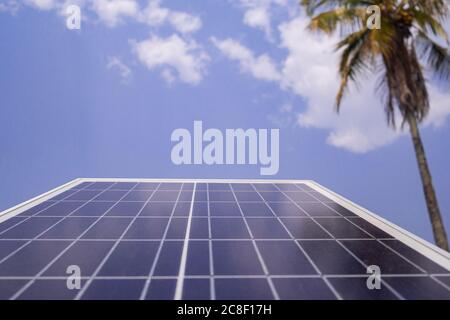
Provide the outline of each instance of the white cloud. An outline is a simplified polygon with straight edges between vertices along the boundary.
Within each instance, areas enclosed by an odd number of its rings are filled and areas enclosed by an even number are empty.
[[[123,18],[128,17],[135,18],[139,11],[139,7],[136,1],[132,0],[93,0],[92,5],[92,9],[98,16],[100,20],[110,27],[113,27],[123,22]]]
[[[25,0],[25,3],[38,9],[43,10],[51,10],[55,8],[58,3],[58,1],[56,0]]]
[[[280,75],[275,64],[269,56],[265,54],[256,57],[249,49],[232,39],[219,40],[213,37],[211,40],[216,47],[226,56],[230,59],[239,62],[240,66],[241,72],[252,74],[255,78],[267,81],[276,81],[280,80]]]
[[[197,16],[189,14],[185,12],[171,10],[167,8],[161,7],[159,0],[150,0],[147,6],[138,17],[138,21],[139,20],[151,26],[160,26],[166,23],[168,23],[176,30],[182,33],[191,33],[196,31],[200,29],[202,25],[201,19]]]
[[[112,69],[117,71],[122,79],[124,83],[128,83],[132,74],[132,72],[130,68],[125,64],[117,57],[109,57],[107,65],[107,69]]]
[[[262,29],[265,33],[267,37],[271,37],[271,27],[270,16],[269,11],[267,7],[262,6],[260,7],[252,8],[247,10],[244,15],[244,24],[254,28],[258,28]]]
[[[279,6],[286,7],[288,4],[288,0],[239,0],[240,7],[244,9],[244,15],[243,20],[244,24],[250,27],[255,28],[262,30],[265,34],[268,40],[272,41],[272,28],[271,24],[272,16],[271,12],[273,12],[275,6]]]
[[[16,0],[11,0],[7,1],[3,2],[5,3],[0,3],[0,13],[3,12],[5,12],[15,15],[19,9],[20,5],[19,4]]]
[[[141,42],[132,41],[133,49],[139,60],[150,70],[161,68],[163,78],[169,82],[173,82],[175,77],[181,81],[193,85],[198,84],[202,79],[205,73],[206,62],[210,59],[207,55],[198,45],[195,41],[187,41],[174,34],[167,38],[161,38],[157,36],[152,36],[148,39]]]

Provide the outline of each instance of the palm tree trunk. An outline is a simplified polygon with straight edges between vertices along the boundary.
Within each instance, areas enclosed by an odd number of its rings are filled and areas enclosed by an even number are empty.
[[[406,117],[409,125],[417,160],[423,186],[424,193],[427,207],[432,226],[434,238],[437,246],[449,252],[449,247],[446,232],[440,212],[434,188],[432,182],[432,180],[425,153],[421,138],[416,119],[413,115]]]

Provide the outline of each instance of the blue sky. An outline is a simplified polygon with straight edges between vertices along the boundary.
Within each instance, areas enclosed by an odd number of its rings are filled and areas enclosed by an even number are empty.
[[[332,51],[338,36],[327,37],[309,34],[305,29],[306,19],[296,0],[164,1],[107,0],[67,1],[55,0],[0,0],[0,177],[0,209],[5,209],[77,177],[188,178],[261,178],[258,166],[245,165],[225,166],[175,166],[170,159],[172,131],[177,128],[192,128],[194,120],[202,120],[205,128],[280,128],[280,169],[275,179],[312,179],[428,240],[432,238],[412,146],[408,134],[392,130],[385,125],[382,103],[374,91],[376,77],[363,78],[358,89],[353,88],[347,96],[339,116],[333,112],[333,101],[337,86],[337,55]],[[450,91],[448,84],[434,82],[429,85],[433,110],[421,128],[445,225],[450,229],[450,173],[447,167],[450,159],[449,137]],[[82,30],[68,30],[65,25],[64,6],[74,2],[82,8]]]

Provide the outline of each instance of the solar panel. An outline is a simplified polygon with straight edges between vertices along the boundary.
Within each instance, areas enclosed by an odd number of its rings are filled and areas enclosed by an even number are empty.
[[[39,197],[0,214],[0,299],[281,299],[450,299],[450,259],[448,254],[391,224],[311,181],[197,181],[96,180],[78,179]],[[368,266],[378,266],[381,273],[380,289],[368,289]],[[79,269],[79,286],[74,288],[67,284],[72,273],[67,270],[74,266]]]

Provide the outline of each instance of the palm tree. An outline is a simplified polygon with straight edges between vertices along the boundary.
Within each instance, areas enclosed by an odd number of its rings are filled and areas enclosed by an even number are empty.
[[[309,27],[312,31],[320,31],[330,34],[339,29],[343,38],[336,46],[341,53],[339,70],[341,81],[336,100],[337,112],[349,83],[356,80],[360,73],[370,71],[382,74],[380,85],[386,93],[386,104],[385,109],[388,124],[394,127],[397,111],[401,116],[403,125],[408,124],[420,172],[426,202],[436,244],[443,249],[449,251],[448,241],[439,208],[418,126],[428,113],[430,104],[426,83],[421,62],[425,62],[434,75],[442,79],[450,79],[450,55],[448,51],[448,37],[441,23],[447,18],[449,10],[448,0],[300,0],[311,19]],[[381,29],[373,29],[366,21],[370,16],[366,9],[373,5],[379,6]]]

